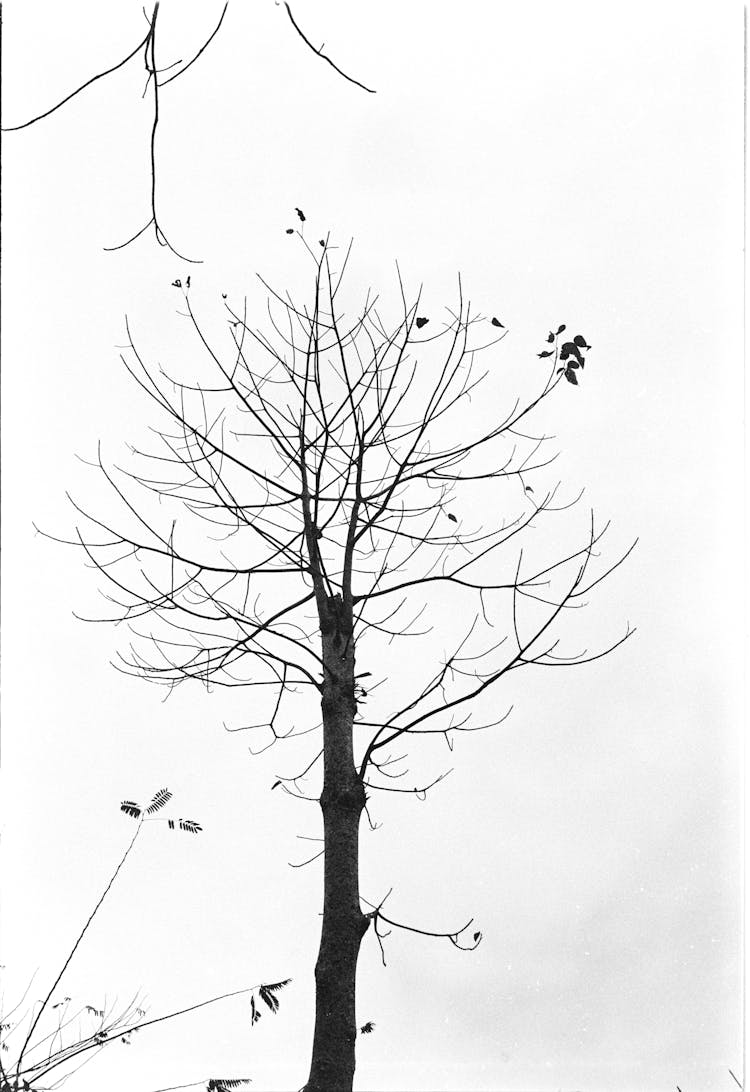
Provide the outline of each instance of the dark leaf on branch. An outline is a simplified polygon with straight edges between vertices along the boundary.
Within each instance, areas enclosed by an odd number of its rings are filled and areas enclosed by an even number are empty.
[[[375,1022],[369,1021],[364,1024],[359,1029],[361,1034],[371,1034],[375,1026]]]
[[[425,317],[416,317],[416,327],[421,330],[429,321],[429,319]]]
[[[592,347],[586,343],[586,339],[580,334],[575,336],[573,340],[576,345],[581,348],[589,349]]]
[[[481,939],[481,933],[480,931],[476,931],[473,936],[474,941],[477,942]]]
[[[492,317],[491,322],[492,325],[497,327],[504,328],[505,328],[503,324],[495,317]]]
[[[525,491],[531,493],[535,492],[534,491],[532,487],[527,485],[526,487],[525,485]]]
[[[540,358],[547,358],[554,354],[552,352],[551,350],[547,350],[539,353],[538,356]]]
[[[180,288],[182,287],[182,283],[180,279],[176,279],[176,280],[172,282],[172,286]]]
[[[571,360],[570,362],[569,360],[567,367],[572,369],[576,369],[581,366],[580,365],[579,361],[575,360]]]
[[[566,369],[564,368],[558,368],[556,374],[559,375],[563,373]]]
[[[295,207],[295,210],[299,219],[301,222],[305,222],[306,218],[304,214],[300,208]]]
[[[555,334],[551,331],[546,339],[548,343],[553,343],[555,339]]]
[[[557,335],[561,334],[566,328],[566,324],[563,324],[558,327],[557,331]]]
[[[325,247],[325,241],[324,239],[320,239],[319,241],[319,245],[322,247]]]
[[[260,1020],[262,1014],[257,1010],[255,1003],[254,997],[251,996],[251,1027]]]
[[[146,809],[146,814],[152,815],[162,807],[171,799],[172,795],[171,791],[166,788],[164,788],[157,791],[154,795],[150,803]]]
[[[134,818],[139,818],[141,814],[141,809],[139,805],[131,801],[126,800],[121,802],[120,809],[128,815]]]
[[[294,229],[292,228],[288,228],[290,229],[286,229],[286,234],[292,234],[294,233]]]
[[[272,791],[281,784],[281,780],[276,780],[272,786],[271,787],[271,791]]]
[[[565,342],[562,347],[560,354],[560,358],[563,362],[571,356],[575,357],[579,362],[583,360],[583,358],[579,348],[574,342]]]
[[[198,822],[188,819],[179,819],[179,825],[181,830],[191,833],[197,833],[202,831],[202,827]]]
[[[457,518],[454,514],[450,513],[446,513],[449,520],[455,523],[457,523],[458,522]]]
[[[222,299],[227,299],[227,295],[226,293],[222,293]]]
[[[578,381],[574,371],[569,367],[565,372],[565,377],[569,383],[571,383],[574,385],[578,385]]]

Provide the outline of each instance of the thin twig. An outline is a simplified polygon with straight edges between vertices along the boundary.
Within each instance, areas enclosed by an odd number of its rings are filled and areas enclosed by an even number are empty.
[[[290,21],[297,32],[302,39],[314,53],[329,64],[336,72],[349,82],[359,87],[368,93],[375,94],[376,91],[366,86],[359,81],[343,72],[327,55],[322,52],[322,48],[316,48],[303,32],[294,18],[289,4],[284,0],[284,5],[287,11]]]

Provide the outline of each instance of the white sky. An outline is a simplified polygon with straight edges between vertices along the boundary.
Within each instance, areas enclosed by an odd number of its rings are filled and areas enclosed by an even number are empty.
[[[461,954],[444,942],[393,934],[384,970],[371,935],[360,956],[358,1017],[377,1026],[358,1046],[359,1090],[545,1090],[725,1092],[741,1072],[740,868],[742,331],[742,6],[737,3],[397,4],[298,3],[292,7],[305,32],[377,95],[347,85],[297,38],[281,5],[231,1],[223,30],[188,75],[163,90],[158,152],[161,223],[178,249],[204,261],[191,269],[145,236],[127,250],[104,254],[147,220],[149,112],[138,60],[35,127],[4,138],[4,948],[6,1009],[39,968],[32,991],[45,992],[132,831],[117,805],[169,785],[177,812],[202,821],[199,839],[148,828],[61,990],[91,1005],[144,990],[153,1015],[258,981],[293,977],[279,1013],[251,1031],[242,999],[143,1033],[132,1047],[112,1046],[67,1084],[76,1091],[144,1092],[213,1075],[251,1075],[256,1089],[298,1089],[308,1073],[322,872],[290,869],[320,826],[315,808],[269,792],[276,773],[292,770],[301,752],[250,757],[245,736],[221,728],[252,719],[251,698],[182,688],[172,698],[108,666],[125,633],[73,619],[100,609],[95,580],[77,554],[34,534],[32,520],[58,534],[74,525],[64,490],[96,502],[98,485],[75,456],[92,457],[98,439],[115,462],[144,434],[144,404],[117,359],[127,311],[147,358],[168,361],[177,301],[171,280],[192,273],[192,301],[212,322],[224,293],[252,293],[256,270],[282,285],[301,282],[300,250],[284,233],[300,204],[312,234],[356,239],[349,286],[393,291],[394,259],[433,312],[453,301],[457,270],[476,305],[511,328],[496,358],[534,368],[547,329],[566,321],[594,345],[581,388],[560,390],[550,417],[561,453],[554,472],[612,525],[612,553],[640,535],[640,546],[571,631],[571,641],[617,637],[629,619],[639,633],[611,658],[566,672],[521,671],[495,699],[515,712],[495,734],[460,738],[451,759],[456,771],[427,798],[377,801],[378,832],[363,832],[362,893],[376,900],[392,885],[391,914],[427,928],[451,929],[472,915],[486,938],[476,953]],[[146,31],[139,2],[5,3],[4,124],[23,122],[129,51]],[[221,4],[163,1],[159,19],[161,63],[190,55],[217,20]],[[432,777],[444,758],[437,750],[414,769]]]

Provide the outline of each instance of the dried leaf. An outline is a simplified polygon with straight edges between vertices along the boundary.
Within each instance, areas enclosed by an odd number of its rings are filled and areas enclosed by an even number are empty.
[[[429,321],[429,319],[425,317],[416,317],[416,325],[417,329],[422,329]]]
[[[295,210],[299,219],[301,222],[305,222],[306,218],[304,214],[300,208],[295,207]]]
[[[571,383],[574,385],[578,385],[578,381],[574,371],[569,367],[565,372],[565,377],[569,383]]]

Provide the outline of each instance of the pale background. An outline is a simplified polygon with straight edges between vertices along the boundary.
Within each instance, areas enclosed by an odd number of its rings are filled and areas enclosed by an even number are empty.
[[[356,1085],[361,1090],[547,1090],[724,1092],[741,1073],[741,443],[742,9],[738,3],[377,3],[317,0],[292,6],[301,25],[344,68],[379,92],[370,96],[343,81],[301,43],[280,5],[232,1],[222,31],[190,73],[164,90],[158,152],[161,218],[176,247],[205,261],[191,270],[147,237],[113,256],[101,250],[133,233],[147,219],[147,142],[151,116],[138,59],[45,121],[4,139],[4,848],[3,953],[6,1010],[39,968],[32,992],[44,993],[132,832],[118,802],[170,786],[177,811],[205,824],[199,839],[148,828],[60,991],[91,1005],[144,990],[152,1015],[262,980],[293,978],[278,1015],[249,1030],[248,1003],[237,999],[141,1034],[132,1047],[111,1046],[67,1084],[76,1091],[145,1092],[211,1076],[252,1076],[255,1089],[297,1089],[307,1077],[322,871],[286,867],[309,847],[294,835],[319,833],[315,808],[269,792],[276,771],[288,773],[295,755],[249,756],[246,738],[221,729],[251,719],[250,698],[183,689],[170,698],[108,666],[125,633],[71,618],[99,609],[95,580],[76,553],[33,534],[32,521],[62,533],[74,523],[64,490],[95,501],[97,487],[75,456],[92,457],[98,437],[113,459],[143,434],[144,405],[117,359],[127,310],[146,353],[167,360],[176,302],[172,279],[192,272],[194,304],[210,316],[226,290],[241,296],[260,270],[278,284],[300,279],[301,255],[284,233],[300,204],[312,234],[357,240],[350,283],[393,289],[393,259],[433,308],[451,302],[458,269],[473,299],[512,330],[497,356],[530,361],[550,326],[567,321],[595,345],[582,385],[555,402],[559,475],[613,524],[613,551],[640,535],[640,547],[579,623],[585,635],[618,637],[628,618],[639,633],[611,658],[567,672],[520,672],[496,699],[516,712],[495,734],[464,737],[451,758],[456,771],[423,804],[409,798],[377,804],[382,830],[363,834],[363,894],[377,899],[393,884],[391,912],[426,928],[450,929],[473,914],[486,939],[472,955],[425,938],[393,935],[386,970],[370,935],[361,954],[357,1016],[377,1026],[359,1045]],[[4,124],[26,120],[129,51],[146,31],[139,1],[4,4]],[[161,61],[189,56],[218,18],[220,4],[163,2],[159,20]]]

